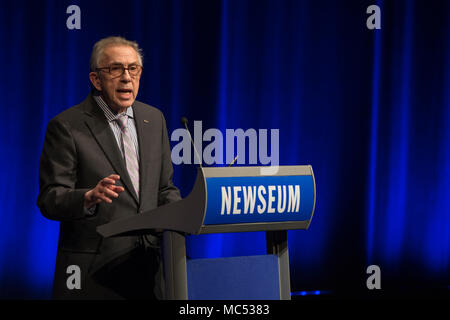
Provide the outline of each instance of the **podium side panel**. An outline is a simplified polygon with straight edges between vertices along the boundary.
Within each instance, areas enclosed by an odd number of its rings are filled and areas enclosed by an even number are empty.
[[[187,284],[186,261],[185,237],[177,232],[169,231],[165,231],[163,235],[163,259],[165,283],[165,294],[167,300],[187,300]]]

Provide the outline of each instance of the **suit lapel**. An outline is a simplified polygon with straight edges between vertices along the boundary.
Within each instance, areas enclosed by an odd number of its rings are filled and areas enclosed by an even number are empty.
[[[116,172],[120,176],[120,180],[124,186],[138,203],[139,203],[126,167],[120,150],[117,145],[117,142],[105,116],[102,110],[97,105],[91,94],[86,101],[85,112],[88,116],[85,121],[95,139]]]

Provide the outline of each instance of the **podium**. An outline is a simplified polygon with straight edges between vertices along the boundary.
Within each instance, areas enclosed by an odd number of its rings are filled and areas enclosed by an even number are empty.
[[[114,221],[97,227],[97,232],[104,237],[142,235],[150,233],[157,229],[164,230],[163,234],[162,249],[167,299],[290,299],[290,280],[287,230],[308,229],[314,213],[316,197],[316,187],[312,166],[301,166],[257,167],[217,167],[199,168],[193,190],[185,199],[164,205],[150,211],[131,217]],[[254,232],[266,231],[267,255],[260,256],[186,260],[185,235],[195,235],[213,233],[242,232]],[[210,272],[216,273],[214,277],[207,277]],[[248,272],[241,274],[242,269]],[[227,292],[233,295],[227,296]]]

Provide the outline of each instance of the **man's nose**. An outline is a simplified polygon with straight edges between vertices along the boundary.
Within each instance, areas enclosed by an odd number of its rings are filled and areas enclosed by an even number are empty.
[[[123,72],[120,80],[122,81],[129,82],[131,81],[131,77],[128,70],[126,69],[125,68],[124,72]]]

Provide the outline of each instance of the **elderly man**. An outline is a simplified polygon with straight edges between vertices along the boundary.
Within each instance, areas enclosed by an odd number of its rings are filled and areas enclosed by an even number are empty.
[[[136,237],[102,238],[96,231],[96,227],[114,220],[145,212],[163,204],[179,200],[181,196],[172,181],[173,171],[170,154],[169,140],[164,117],[158,109],[135,100],[138,94],[140,78],[143,70],[141,51],[136,43],[120,37],[109,37],[96,42],[91,56],[89,77],[94,89],[83,102],[59,114],[49,122],[47,129],[40,162],[39,181],[40,190],[37,203],[43,215],[49,219],[61,221],[53,294],[54,298],[109,299],[150,299],[163,297],[163,280],[159,245],[160,235],[156,232],[152,235]],[[73,277],[78,270],[80,277],[79,284]]]

